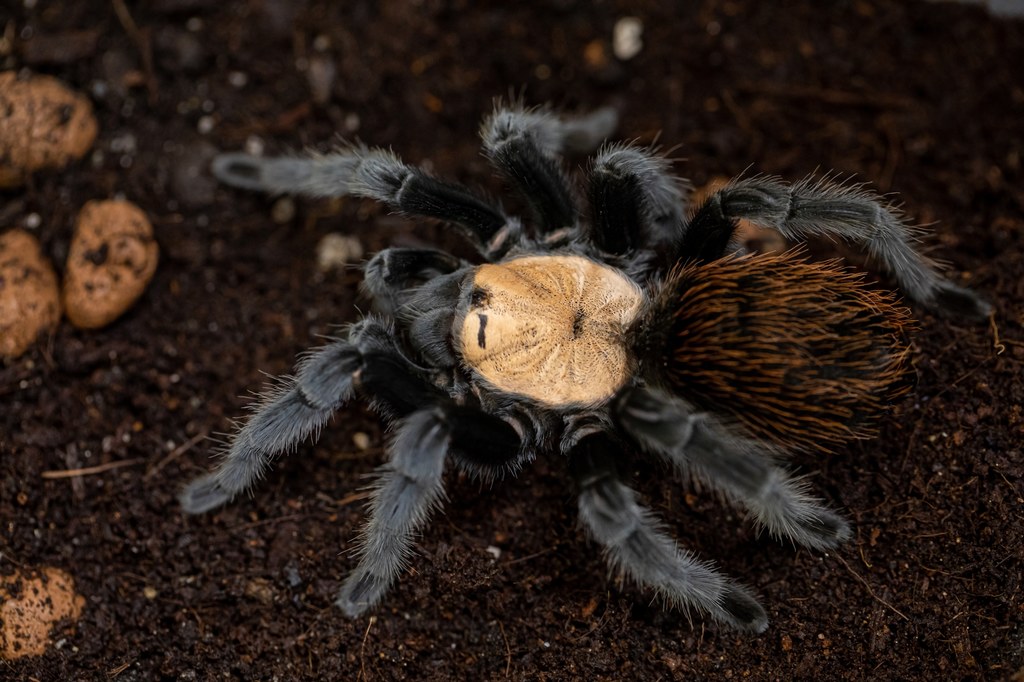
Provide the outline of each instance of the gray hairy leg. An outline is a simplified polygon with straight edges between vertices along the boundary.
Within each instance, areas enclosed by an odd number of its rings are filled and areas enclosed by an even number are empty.
[[[766,528],[774,537],[786,537],[799,544],[819,550],[831,549],[852,536],[846,521],[809,495],[805,484],[791,477],[769,454],[752,442],[728,436],[670,396],[652,389],[633,389],[620,396],[616,404],[616,411],[621,424],[644,448],[662,455],[684,472],[692,473],[746,508],[759,526]]]
[[[991,306],[971,290],[955,285],[940,274],[934,263],[915,249],[918,231],[904,223],[898,210],[883,203],[878,196],[858,186],[845,186],[826,179],[809,178],[794,184],[788,184],[774,178],[758,177],[733,182],[713,194],[694,216],[701,219],[703,213],[718,215],[725,219],[718,222],[719,228],[731,231],[735,219],[747,219],[757,224],[775,229],[788,239],[797,240],[811,236],[836,237],[865,248],[869,256],[892,275],[909,298],[925,306],[948,314],[983,319],[991,313]],[[696,250],[689,232],[684,239],[683,256]]]
[[[433,509],[442,501],[444,493],[442,476],[450,438],[449,430],[433,409],[414,413],[401,423],[390,449],[391,456],[374,488],[369,520],[362,533],[359,564],[343,585],[336,603],[350,617],[358,616],[379,601],[406,565],[411,554],[413,537]]]
[[[360,146],[352,146],[327,154],[313,154],[303,157],[262,158],[240,153],[219,154],[212,162],[211,171],[220,181],[235,187],[274,194],[286,193],[316,197],[356,196],[373,199],[407,215],[431,217],[463,226],[488,256],[493,251],[503,253],[520,235],[520,226],[515,220],[505,215],[501,207],[458,184],[435,179],[420,169],[406,164],[390,151]]]
[[[430,513],[443,499],[442,472],[449,450],[466,466],[486,469],[506,467],[520,457],[520,440],[511,426],[498,418],[475,409],[445,402],[430,409],[414,412],[402,422],[390,449],[391,457],[374,488],[369,520],[362,533],[359,564],[343,585],[337,603],[349,617],[357,616],[378,602],[407,564],[412,552],[413,538]]]
[[[575,119],[562,119],[545,110],[525,110],[517,108],[499,108],[483,124],[481,134],[485,154],[516,186],[533,208],[540,230],[549,233],[576,226],[577,212],[568,183],[557,162],[557,156],[565,151],[572,151],[592,144],[596,145],[614,130],[618,118],[612,109],[602,109],[589,116]]]
[[[485,148],[490,149],[510,138],[527,136],[532,139],[538,151],[545,156],[551,158],[569,153],[580,154],[590,153],[599,147],[615,130],[618,124],[618,113],[613,107],[603,107],[584,115],[573,117],[561,117],[546,109],[526,109],[519,107],[499,106],[484,122],[481,132]]]
[[[765,631],[768,623],[766,613],[748,588],[734,582],[708,564],[695,559],[692,553],[680,550],[676,543],[660,529],[651,512],[638,504],[633,491],[620,480],[615,468],[617,450],[605,434],[595,434],[582,438],[570,453],[570,464],[579,489],[579,510],[581,519],[593,538],[604,546],[611,566],[625,573],[642,585],[655,589],[658,594],[676,606],[694,608],[738,630],[757,633]]]
[[[602,149],[594,161],[589,180],[589,197],[593,214],[590,237],[604,252],[620,255],[642,249],[670,252],[666,247],[675,246],[681,237],[684,220],[685,197],[682,183],[672,175],[668,160],[638,147],[622,145],[611,145]]]
[[[185,512],[192,514],[204,513],[229,502],[235,495],[248,489],[263,476],[274,458],[294,447],[302,440],[318,432],[331,416],[352,394],[355,373],[364,367],[364,353],[393,348],[389,329],[375,320],[366,320],[352,328],[347,340],[333,342],[304,356],[298,364],[294,376],[279,378],[276,387],[263,396],[253,409],[253,413],[233,436],[216,469],[190,483],[180,494],[179,500]]]

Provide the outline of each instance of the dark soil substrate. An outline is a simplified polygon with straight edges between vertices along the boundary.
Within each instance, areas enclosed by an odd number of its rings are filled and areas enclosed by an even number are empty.
[[[78,624],[62,624],[45,656],[0,664],[4,679],[721,679],[1021,679],[1024,660],[1022,621],[1024,370],[1024,172],[1024,24],[990,18],[980,7],[928,2],[572,2],[481,3],[151,0],[128,7],[107,0],[7,2],[0,9],[6,65],[58,76],[93,97],[102,126],[94,157],[63,173],[38,175],[27,189],[0,193],[0,227],[17,226],[36,213],[45,251],[62,268],[75,214],[84,201],[121,194],[143,207],[154,222],[163,260],[146,294],[126,316],[102,331],[80,332],[66,324],[23,357],[0,368],[0,574],[52,565],[71,573],[87,604]],[[935,226],[929,243],[955,276],[996,302],[995,325],[971,325],[922,313],[915,344],[916,388],[884,423],[879,438],[796,463],[819,493],[856,523],[856,537],[837,552],[821,555],[761,537],[733,510],[638,460],[632,482],[682,542],[760,592],[772,621],[765,635],[747,638],[651,603],[651,594],[608,577],[603,557],[578,527],[569,476],[559,459],[539,461],[516,479],[487,488],[451,473],[448,504],[419,542],[421,555],[373,617],[347,621],[332,605],[363,517],[361,489],[381,458],[385,437],[378,419],[360,404],[344,408],[319,440],[282,461],[254,496],[201,519],[182,517],[174,497],[181,485],[210,466],[211,436],[227,430],[265,376],[288,371],[296,354],[364,310],[357,271],[317,274],[315,246],[329,231],[358,236],[370,254],[388,245],[438,243],[468,255],[468,248],[442,226],[402,220],[369,203],[298,201],[295,217],[272,218],[275,200],[216,187],[205,171],[210,155],[260,139],[270,153],[329,143],[337,133],[395,147],[406,159],[495,192],[503,189],[477,151],[476,127],[497,97],[525,89],[526,101],[582,110],[613,103],[623,111],[620,135],[671,148],[677,172],[700,185],[717,176],[762,172],[797,179],[820,168],[870,181],[883,193],[896,192],[914,221]],[[643,50],[633,60],[617,61],[609,47],[614,23],[627,14],[643,20]],[[91,475],[49,480],[43,472],[124,463]],[[356,433],[369,435],[369,449],[355,447]]]

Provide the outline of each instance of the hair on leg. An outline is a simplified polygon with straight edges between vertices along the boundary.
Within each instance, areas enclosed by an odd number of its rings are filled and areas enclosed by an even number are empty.
[[[519,237],[519,224],[505,215],[499,205],[481,197],[461,185],[432,178],[420,169],[406,164],[390,151],[360,146],[352,146],[327,154],[314,154],[304,157],[261,158],[241,153],[221,153],[212,162],[211,171],[220,181],[235,187],[274,194],[286,193],[318,197],[358,196],[373,199],[407,215],[431,217],[463,226],[486,253],[498,247],[491,242],[500,242],[504,250]]]
[[[388,296],[392,291],[412,288],[439,276],[452,273],[467,264],[445,251],[433,249],[403,248],[388,248],[379,252],[366,264],[364,276],[364,286],[374,296]]]
[[[358,616],[379,601],[406,565],[411,554],[414,535],[444,496],[442,475],[450,438],[450,430],[434,408],[413,413],[402,421],[390,449],[391,456],[374,487],[369,520],[363,530],[359,548],[360,560],[355,570],[345,581],[336,603],[350,617]]]
[[[359,564],[345,582],[336,603],[351,617],[358,616],[379,601],[406,565],[412,552],[413,537],[431,512],[444,498],[442,476],[445,460],[449,452],[482,471],[506,466],[520,456],[521,442],[512,427],[500,419],[473,408],[443,402],[433,407],[415,412],[402,421],[390,449],[391,457],[374,488],[369,520],[362,533]]]
[[[774,461],[769,451],[753,442],[729,436],[677,400],[657,390],[640,388],[627,391],[617,399],[615,410],[622,425],[644,448],[664,456],[682,471],[694,474],[747,509],[759,526],[766,528],[774,536],[788,538],[802,545],[820,550],[832,548],[851,537],[849,525],[838,515],[823,506],[808,493],[806,485],[794,479]]]
[[[362,288],[373,301],[375,310],[393,316],[398,309],[417,299],[429,298],[433,300],[440,296],[458,296],[461,277],[447,277],[469,264],[443,251],[431,249],[403,248],[389,248],[381,251],[365,264]]]
[[[621,481],[615,469],[615,447],[605,434],[593,434],[580,440],[570,453],[570,465],[579,488],[579,505],[580,517],[593,538],[604,546],[611,566],[622,571],[641,584],[653,588],[674,605],[695,608],[721,622],[743,631],[762,632],[768,627],[766,613],[748,589],[734,582],[688,552],[680,550],[676,543],[660,529],[651,512],[638,504],[633,491]]]
[[[266,394],[231,440],[222,460],[215,470],[194,480],[180,493],[179,500],[185,512],[192,514],[202,513],[223,505],[262,477],[273,458],[319,430],[342,403],[351,396],[353,374],[361,367],[362,359],[359,350],[347,341],[337,341],[311,353],[299,362],[295,377],[280,378],[277,387]]]
[[[510,472],[516,472],[523,462],[532,458],[532,454],[524,450],[524,442],[532,442],[519,434],[524,425],[514,415],[508,418],[514,420],[518,429],[505,419],[482,411],[478,408],[453,405],[447,409],[449,422],[452,434],[451,453],[461,469],[484,481],[493,481]]]
[[[717,212],[730,221],[742,218],[777,230],[787,239],[803,239],[809,236],[837,237],[865,248],[869,256],[893,276],[908,297],[924,306],[946,313],[981,319],[991,314],[991,306],[976,294],[945,279],[938,271],[935,264],[916,250],[917,230],[904,223],[898,210],[885,204],[874,194],[860,186],[846,186],[824,178],[809,178],[791,185],[770,177],[756,177],[732,182],[709,197],[706,209]],[[684,249],[693,247],[684,241]],[[687,258],[685,250],[680,256]]]
[[[609,253],[621,255],[639,249],[653,249],[667,252],[678,243],[683,227],[685,200],[682,183],[672,175],[668,160],[645,149],[624,145],[610,145],[601,150],[594,161],[589,180],[589,197],[593,212],[590,237],[600,248]]]
[[[419,405],[409,405],[409,400],[433,400],[436,393],[407,369],[407,364],[395,351],[393,334],[388,326],[371,317],[350,328],[347,340],[337,341],[303,355],[293,376],[277,378],[276,387],[267,392],[252,409],[252,414],[233,435],[218,466],[211,472],[196,479],[181,492],[179,500],[184,510],[192,514],[204,513],[228,502],[237,494],[248,489],[262,477],[275,457],[293,448],[305,438],[316,435],[337,408],[351,397],[353,390],[368,384],[371,391],[379,384],[388,388],[374,397],[380,407],[391,414],[406,414]],[[388,402],[393,395],[395,403]]]
[[[576,226],[577,210],[566,178],[558,165],[557,156],[562,150],[564,129],[560,120],[551,113],[539,110],[499,109],[484,122],[481,132],[485,154],[514,184],[533,209],[540,231],[547,233]]]
[[[480,130],[485,146],[493,145],[502,139],[527,133],[533,140],[538,151],[549,159],[567,154],[586,154],[594,151],[613,134],[618,124],[618,113],[613,107],[602,107],[586,114],[575,116],[560,116],[545,108],[526,108],[517,105],[507,106],[499,102],[491,116],[486,119]]]
[[[717,193],[712,195],[699,205],[686,224],[678,249],[679,260],[686,262],[709,262],[723,257],[728,250],[737,226],[737,220],[733,217],[727,216],[723,210],[721,197]]]

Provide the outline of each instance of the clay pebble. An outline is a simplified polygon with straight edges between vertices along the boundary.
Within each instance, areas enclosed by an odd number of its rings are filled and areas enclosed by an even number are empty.
[[[38,571],[19,569],[10,575],[0,577],[0,660],[13,660],[27,656],[38,656],[44,654],[52,644],[53,629],[60,623],[74,622],[79,618],[85,605],[85,598],[76,592],[73,578],[62,570],[50,566]]]
[[[96,139],[98,127],[91,103],[84,95],[74,92],[57,79],[47,76],[36,75],[21,77],[13,71],[0,73],[0,187],[20,186],[31,173],[44,168],[61,168],[85,155]]]
[[[66,315],[74,326],[84,329],[93,329],[105,326],[121,316],[142,294],[155,273],[159,252],[150,222],[140,208],[128,201],[90,201],[80,211],[72,239],[64,278],[63,301]]]
[[[61,313],[58,281],[52,265],[43,255],[39,242],[31,233],[16,228],[0,235],[0,356],[11,359],[21,356],[41,334],[54,330],[59,322]]]

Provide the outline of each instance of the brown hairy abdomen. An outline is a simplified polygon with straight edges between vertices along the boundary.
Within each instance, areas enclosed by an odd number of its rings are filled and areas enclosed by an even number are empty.
[[[687,401],[743,426],[752,435],[787,448],[827,448],[833,444],[871,435],[876,419],[892,398],[905,388],[908,348],[904,332],[910,324],[909,312],[889,293],[867,289],[860,277],[834,262],[812,263],[791,252],[779,255],[754,255],[683,267],[671,276],[637,330],[639,347],[661,381]]]

